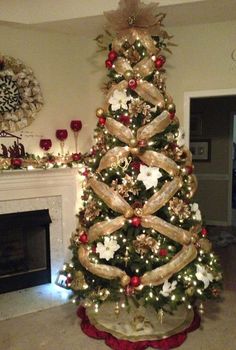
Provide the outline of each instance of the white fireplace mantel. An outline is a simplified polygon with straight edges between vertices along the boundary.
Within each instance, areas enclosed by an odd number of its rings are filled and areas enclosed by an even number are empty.
[[[0,319],[4,319],[39,310],[65,302],[67,294],[62,288],[55,286],[55,279],[58,271],[63,267],[63,262],[70,260],[70,253],[68,249],[71,233],[75,230],[76,224],[76,215],[78,208],[78,196],[80,184],[79,178],[78,169],[74,168],[59,168],[61,169],[39,170],[32,170],[28,171],[22,170],[7,171],[0,174],[0,214],[28,211],[33,210],[48,209],[52,220],[50,227],[50,245],[51,255],[52,283],[5,294],[0,294]]]

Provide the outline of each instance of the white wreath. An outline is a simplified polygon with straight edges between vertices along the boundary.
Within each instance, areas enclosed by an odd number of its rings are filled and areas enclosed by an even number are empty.
[[[0,130],[18,131],[24,128],[31,124],[34,119],[36,114],[43,106],[43,99],[39,83],[35,77],[31,68],[25,66],[23,62],[10,56],[4,56],[0,55]]]

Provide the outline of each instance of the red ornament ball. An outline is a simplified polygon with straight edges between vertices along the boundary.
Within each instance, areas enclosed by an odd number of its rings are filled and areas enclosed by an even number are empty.
[[[185,168],[188,175],[191,175],[193,172],[193,166],[186,166]]]
[[[119,121],[125,125],[125,126],[129,126],[130,124],[130,117],[126,115],[122,115],[119,117]]]
[[[108,58],[105,62],[105,64],[106,68],[111,69],[113,64],[114,63],[110,60]]]
[[[131,276],[130,282],[130,286],[134,287],[138,287],[141,283],[141,280],[139,276],[133,276],[132,278]]]
[[[165,56],[161,55],[159,56],[158,56],[155,62],[155,65],[157,69],[158,69],[162,68],[166,61],[166,60]]]
[[[159,256],[164,257],[168,255],[168,250],[165,248],[161,248],[159,251]]]
[[[106,118],[102,117],[101,116],[98,120],[98,122],[100,126],[104,126],[106,123]]]
[[[175,117],[175,112],[170,112],[169,114],[170,120],[173,120]]]
[[[97,247],[94,245],[92,248],[92,253],[95,254],[97,253]]]
[[[202,236],[205,237],[208,235],[208,231],[207,230],[204,226],[201,231]]]
[[[88,242],[88,236],[86,232],[85,232],[81,233],[81,234],[79,238],[79,241],[83,244],[89,243]]]
[[[82,174],[83,176],[88,177],[89,173],[88,168],[87,170],[86,168]]]
[[[132,226],[137,227],[139,227],[141,224],[141,218],[139,217],[133,217],[131,220],[131,222]]]
[[[22,159],[18,158],[11,158],[11,166],[16,169],[20,168],[22,165]]]
[[[140,170],[141,162],[137,161],[133,161],[132,163],[131,161],[131,168],[135,171],[140,172]]]
[[[142,147],[146,147],[147,145],[147,140],[141,140],[138,142],[138,146],[142,148]]]
[[[128,87],[133,90],[135,90],[136,89],[138,84],[136,79],[130,79],[128,82]]]
[[[76,162],[79,161],[80,161],[81,157],[81,153],[76,153],[72,154],[72,160]]]
[[[66,285],[69,286],[70,286],[73,280],[71,276],[67,276],[66,281]]]
[[[112,62],[116,60],[118,56],[117,52],[113,50],[111,50],[108,54],[108,60],[110,60]]]
[[[137,200],[135,201],[134,202],[132,205],[133,210],[134,209],[138,208],[142,208],[143,206],[142,202],[141,202]]]

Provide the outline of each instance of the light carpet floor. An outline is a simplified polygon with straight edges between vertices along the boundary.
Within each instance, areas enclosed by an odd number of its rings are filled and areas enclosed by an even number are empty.
[[[4,321],[0,321],[0,350],[86,350],[104,350],[109,349],[102,340],[96,340],[89,338],[82,333],[79,324],[79,320],[76,315],[76,307],[73,303],[68,303],[60,306]],[[224,291],[224,299],[222,303],[215,303],[209,302],[206,307],[206,311],[201,328],[194,332],[189,334],[186,342],[181,346],[181,350],[236,350],[236,293],[233,291]]]

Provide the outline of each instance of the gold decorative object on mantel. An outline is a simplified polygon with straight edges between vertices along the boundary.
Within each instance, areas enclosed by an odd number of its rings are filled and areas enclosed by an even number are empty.
[[[43,98],[39,83],[35,77],[32,69],[26,66],[21,60],[8,56],[4,56],[0,54],[0,130],[10,131],[14,132],[23,129],[32,123],[37,112],[39,112],[43,105]]]

